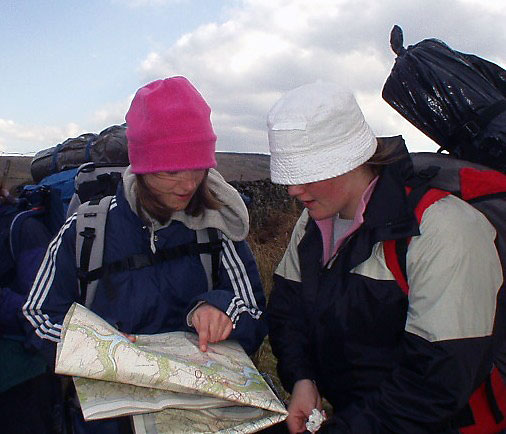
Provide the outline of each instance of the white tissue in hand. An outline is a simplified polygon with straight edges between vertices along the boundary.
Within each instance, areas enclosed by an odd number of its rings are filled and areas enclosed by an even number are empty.
[[[321,425],[325,420],[325,413],[324,411],[320,412],[317,408],[313,409],[313,410],[306,423],[306,428],[310,433],[314,433],[318,431]]]

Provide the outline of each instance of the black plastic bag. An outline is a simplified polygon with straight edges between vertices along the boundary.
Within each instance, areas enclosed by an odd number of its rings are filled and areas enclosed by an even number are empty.
[[[506,172],[506,71],[495,64],[471,54],[461,53],[450,48],[444,42],[434,39],[427,39],[405,49],[403,45],[403,37],[401,28],[395,25],[391,32],[390,41],[392,49],[398,56],[390,74],[384,85],[382,95],[385,100],[404,117],[448,152],[458,158],[476,162]]]

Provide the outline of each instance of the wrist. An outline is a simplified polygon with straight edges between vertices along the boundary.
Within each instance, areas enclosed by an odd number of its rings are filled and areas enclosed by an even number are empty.
[[[189,311],[186,317],[186,320],[188,327],[194,327],[192,320],[193,315],[198,308],[206,304],[207,304],[207,302],[202,300],[198,302],[197,302],[193,308]]]

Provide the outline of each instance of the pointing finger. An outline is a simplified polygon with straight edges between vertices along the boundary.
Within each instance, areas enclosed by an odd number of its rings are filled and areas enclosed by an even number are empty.
[[[198,330],[199,338],[199,347],[202,352],[206,352],[207,351],[208,337],[208,327],[204,327],[200,330]]]

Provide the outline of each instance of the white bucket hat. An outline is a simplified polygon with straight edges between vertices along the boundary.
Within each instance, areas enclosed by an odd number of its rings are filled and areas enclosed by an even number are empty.
[[[368,160],[375,152],[377,145],[376,137],[367,123],[352,93],[332,83],[318,82],[302,86],[288,92],[272,107],[267,116],[268,133],[271,156],[270,166],[272,183],[291,185],[303,184],[332,178],[347,173]]]

